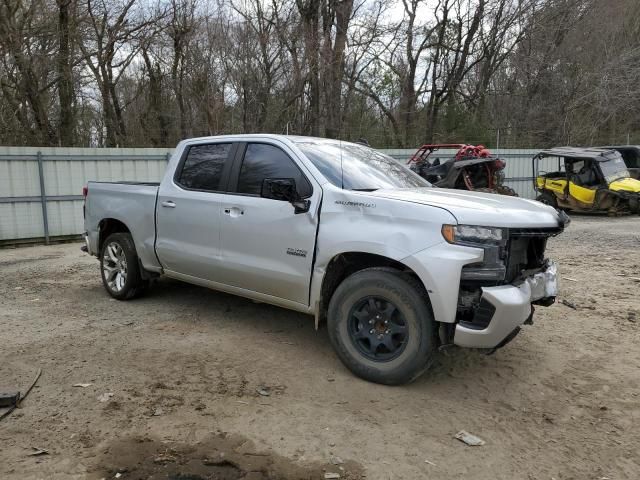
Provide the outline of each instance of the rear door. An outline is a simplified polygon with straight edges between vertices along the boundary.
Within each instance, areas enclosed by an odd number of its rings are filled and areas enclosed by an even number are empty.
[[[307,305],[316,236],[321,189],[310,175],[293,160],[294,153],[288,150],[286,146],[265,142],[250,142],[241,145],[230,179],[229,191],[222,200],[222,262],[221,267],[227,284],[260,293]],[[311,201],[309,212],[296,214],[290,202],[260,197],[264,178],[294,178],[300,196]]]
[[[217,143],[213,142],[190,145],[186,147],[172,179],[163,181],[159,188],[156,219],[157,225],[156,251],[160,262],[166,270],[206,280],[218,281],[221,250],[221,207],[238,144],[226,141]]]

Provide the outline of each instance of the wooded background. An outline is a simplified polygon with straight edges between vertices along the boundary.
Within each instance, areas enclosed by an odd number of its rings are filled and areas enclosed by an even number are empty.
[[[361,0],[0,0],[0,144],[42,146],[171,146],[184,137],[229,133],[262,132],[318,135],[353,140],[364,136],[375,146],[414,147],[428,141],[461,141],[513,147],[640,142],[640,2],[633,0]]]

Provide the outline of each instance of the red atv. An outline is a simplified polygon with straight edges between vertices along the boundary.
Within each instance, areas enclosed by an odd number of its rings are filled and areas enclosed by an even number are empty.
[[[512,196],[518,196],[512,188],[503,185],[505,162],[492,154],[484,145],[446,144],[426,144],[419,148],[417,152],[409,159],[408,164],[410,168],[435,186],[446,188],[495,193]],[[440,158],[430,159],[431,154],[441,148],[458,149],[454,157],[442,160]]]

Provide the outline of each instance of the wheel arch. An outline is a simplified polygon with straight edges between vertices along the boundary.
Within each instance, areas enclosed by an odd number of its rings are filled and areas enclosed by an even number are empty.
[[[98,255],[102,250],[102,248],[106,239],[110,235],[114,233],[131,233],[131,231],[125,223],[118,219],[114,218],[103,218],[98,224]]]
[[[428,308],[431,309],[429,294],[422,280],[414,270],[402,262],[383,255],[360,251],[346,251],[334,255],[327,263],[322,275],[315,303],[315,319],[316,329],[326,320],[329,301],[342,281],[356,272],[370,268],[386,268],[405,273],[415,278],[424,289]]]

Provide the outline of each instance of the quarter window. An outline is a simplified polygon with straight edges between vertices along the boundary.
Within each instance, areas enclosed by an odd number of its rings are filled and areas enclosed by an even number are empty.
[[[254,143],[248,145],[244,157],[238,181],[237,193],[260,195],[264,179],[269,178],[293,178],[296,183],[298,194],[303,198],[309,197],[312,193],[312,186],[297,166],[288,155],[279,148],[272,145]]]
[[[223,171],[231,150],[232,144],[226,143],[224,144],[217,144],[195,145],[190,147],[188,152],[177,182],[186,188],[199,190],[220,191]]]

